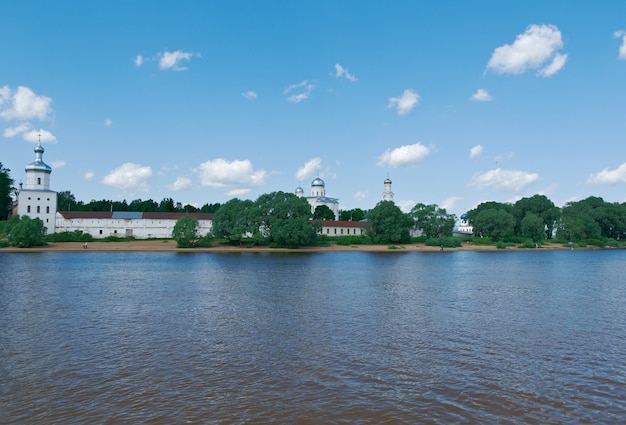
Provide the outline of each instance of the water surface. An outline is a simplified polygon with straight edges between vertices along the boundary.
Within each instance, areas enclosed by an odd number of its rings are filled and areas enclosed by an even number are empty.
[[[618,423],[626,416],[626,251],[584,251],[328,253],[0,253],[0,424],[129,423],[169,424],[174,423],[544,423]]]

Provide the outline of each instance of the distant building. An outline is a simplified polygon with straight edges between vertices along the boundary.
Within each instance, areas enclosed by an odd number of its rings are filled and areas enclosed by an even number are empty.
[[[57,232],[66,232],[80,231],[88,234],[97,239],[105,238],[110,236],[121,237],[131,237],[139,239],[150,238],[171,238],[173,229],[177,221],[187,213],[181,212],[121,212],[117,211],[107,212],[59,211],[56,215],[56,226]],[[188,213],[193,218],[198,220],[198,235],[203,236],[211,232],[213,213]]]
[[[311,196],[305,197],[311,206],[312,214],[318,206],[325,205],[331,209],[335,215],[335,219],[339,219],[339,200],[336,198],[327,197],[325,193],[325,183],[321,178],[317,177],[311,182]],[[304,190],[299,186],[295,191],[296,196],[300,197],[304,197]]]
[[[454,227],[453,232],[453,236],[473,236],[473,228],[467,219],[467,214],[463,213],[461,216],[458,225]]]
[[[392,181],[391,181],[388,176],[384,181],[384,191],[382,195],[382,201],[391,201],[393,202],[394,193],[392,192],[391,187]]]
[[[17,215],[41,219],[46,229],[46,234],[55,233],[55,215],[57,207],[57,195],[55,191],[50,190],[50,177],[52,168],[44,162],[42,158],[44,150],[39,141],[34,150],[35,154],[35,161],[27,165],[25,169],[26,177],[26,182],[23,188],[21,182],[17,197]]]

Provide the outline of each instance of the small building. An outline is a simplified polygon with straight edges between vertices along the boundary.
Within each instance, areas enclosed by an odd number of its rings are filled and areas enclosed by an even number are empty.
[[[66,232],[80,231],[88,234],[97,239],[105,238],[110,236],[121,237],[131,237],[139,239],[152,238],[171,238],[173,229],[177,221],[187,213],[180,212],[123,212],[119,211],[107,212],[59,211],[56,215],[56,232]],[[212,225],[213,213],[188,213],[193,218],[198,220],[198,236],[204,236],[212,231]]]
[[[365,234],[367,222],[363,221],[346,221],[326,220],[322,220],[322,227],[319,234],[333,237],[338,236],[360,236]],[[310,221],[314,224],[314,219]]]
[[[25,186],[20,183],[20,185],[17,195],[17,215],[41,219],[46,229],[46,234],[55,233],[55,215],[57,207],[57,194],[50,189],[50,177],[52,168],[42,160],[44,149],[39,141],[34,150],[35,154],[35,161],[25,166],[26,180]]]
[[[467,219],[467,214],[465,213],[460,216],[460,220],[458,224],[454,227],[453,232],[453,236],[473,236],[473,228]]]

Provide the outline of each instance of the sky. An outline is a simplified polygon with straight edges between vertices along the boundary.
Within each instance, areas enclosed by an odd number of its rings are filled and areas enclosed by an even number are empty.
[[[339,198],[340,209],[371,209],[381,200],[384,179],[391,178],[395,203],[408,212],[416,203],[435,204],[458,216],[485,201],[510,202],[541,193],[560,206],[595,195],[609,202],[626,202],[626,2],[558,1],[279,1],[69,1],[0,1],[0,161],[16,182],[25,181],[24,167],[35,159],[33,150],[39,139],[45,150],[43,160],[52,166],[51,190],[72,192],[78,201],[171,198],[184,204],[223,203],[233,198],[250,199],[275,191],[293,192],[300,185],[308,196],[313,178],[323,178],[327,196]]]

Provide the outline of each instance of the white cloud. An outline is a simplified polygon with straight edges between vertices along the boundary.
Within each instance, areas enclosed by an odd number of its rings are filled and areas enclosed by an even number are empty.
[[[60,168],[66,165],[66,162],[62,160],[58,160],[60,161],[55,161],[50,164],[54,170],[55,169]]]
[[[484,149],[483,146],[479,145],[476,145],[470,149],[470,157],[471,159],[479,157],[482,153]]]
[[[84,175],[84,179],[89,181],[94,179],[94,173],[91,171],[87,171]]]
[[[412,200],[401,200],[399,201],[394,201],[395,204],[405,213],[409,213],[416,203]]]
[[[145,61],[145,60],[142,55],[137,55],[134,60],[135,66],[140,67]]]
[[[358,191],[354,194],[354,198],[359,201],[366,199],[368,196],[367,191]]]
[[[539,76],[548,77],[553,75],[557,73],[564,66],[568,56],[567,54],[556,53],[551,63],[539,71],[538,74]]]
[[[125,190],[137,190],[141,192],[147,192],[149,189],[149,181],[152,175],[152,169],[148,166],[141,166],[141,165],[129,162],[122,165],[118,168],[111,171],[108,175],[103,178],[102,183],[106,185],[116,187]]]
[[[607,184],[626,183],[626,163],[622,163],[617,169],[611,170],[607,168],[595,174],[591,174],[587,181],[588,184]]]
[[[301,167],[297,170],[295,176],[298,181],[302,181],[308,179],[314,174],[319,171],[322,162],[321,158],[317,157],[308,161]]]
[[[357,79],[354,75],[349,73],[348,68],[344,68],[339,64],[335,64],[335,77],[339,78],[344,77],[348,80],[352,82],[356,82],[358,80]]]
[[[162,53],[159,53],[160,60],[159,61],[159,67],[163,70],[172,69],[176,71],[182,71],[188,69],[184,66],[180,66],[182,61],[189,61],[193,55],[192,53],[188,52],[184,52],[180,50],[176,50],[178,51],[170,52],[166,51]]]
[[[388,166],[392,168],[411,166],[416,166],[431,152],[430,148],[426,147],[419,142],[412,145],[406,145],[390,150],[385,151],[379,158],[380,160],[377,166]]]
[[[624,60],[626,60],[626,31],[621,30],[615,32],[614,35],[615,38],[621,38],[621,44],[619,48],[618,58]]]
[[[444,209],[449,213],[452,209],[454,209],[457,203],[463,199],[462,197],[458,197],[454,196],[444,200],[441,204],[440,207]]]
[[[223,188],[228,188],[231,190],[240,190],[265,184],[266,171],[262,170],[255,171],[252,163],[248,160],[238,160],[228,161],[221,158],[213,160],[209,160],[201,164],[194,170],[199,176],[201,184],[206,187]]]
[[[36,130],[34,129],[23,133],[23,139],[27,141],[32,142],[55,143],[57,142],[57,138],[51,132],[42,129]]]
[[[483,102],[492,101],[493,99],[486,89],[479,89],[471,96],[471,100],[473,100]]]
[[[401,96],[397,97],[393,97],[389,98],[388,104],[388,108],[392,108],[395,107],[399,115],[404,115],[410,112],[415,106],[419,104],[420,100],[420,96],[414,91],[410,89],[405,89]]]
[[[16,135],[24,133],[32,129],[32,125],[30,123],[26,122],[18,125],[14,127],[5,129],[3,135],[6,138],[10,138],[16,136]]]
[[[555,25],[530,25],[523,34],[518,34],[513,44],[500,46],[495,49],[488,63],[487,68],[498,74],[521,74],[530,69],[538,69],[551,59],[550,64],[539,70],[538,75],[543,76],[550,76],[559,71],[565,64],[567,56],[557,52],[563,47],[562,34]]]
[[[471,180],[468,185],[476,187],[480,190],[487,188],[491,188],[511,193],[517,194],[529,185],[539,179],[539,175],[536,173],[529,173],[524,171],[514,170],[506,170],[499,168],[482,173],[477,173]]]
[[[236,189],[229,191],[226,192],[226,195],[232,197],[240,197],[249,193],[251,190],[247,188],[242,188],[244,189]]]
[[[13,93],[8,86],[4,86],[0,91],[0,117],[9,120],[21,120],[34,119],[45,120],[49,118],[53,111],[51,107],[52,98],[44,96],[37,96],[30,88],[23,86],[19,86]]]
[[[176,180],[172,185],[168,185],[167,188],[174,191],[178,191],[188,189],[192,184],[192,180],[186,177],[178,176]]]
[[[111,119],[105,119],[104,124],[107,127],[111,127],[113,123]]]
[[[251,100],[253,100],[257,98],[257,93],[253,91],[247,91],[240,94],[245,98]]]
[[[296,84],[292,84],[283,91],[283,94],[289,94],[293,92],[287,99],[289,102],[298,103],[304,100],[308,99],[314,87],[314,85],[307,80],[301,82]]]

